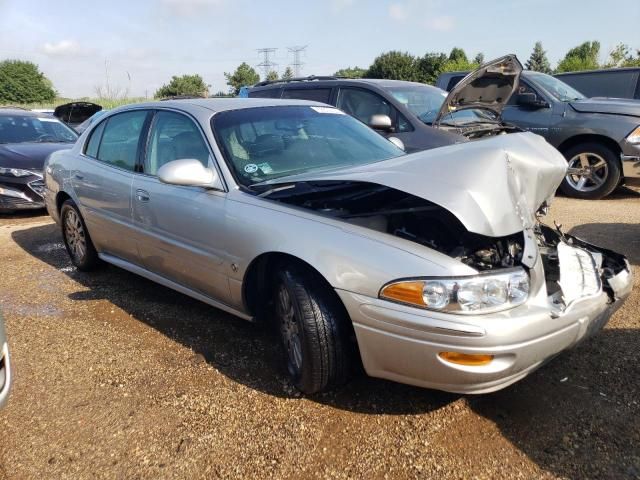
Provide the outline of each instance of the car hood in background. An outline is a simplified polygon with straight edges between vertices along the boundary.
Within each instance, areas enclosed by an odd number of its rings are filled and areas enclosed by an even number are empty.
[[[500,117],[503,109],[517,87],[523,67],[515,55],[510,54],[491,61],[484,64],[464,77],[449,93],[446,99],[443,103],[434,123],[437,125],[449,113],[466,109],[482,109],[491,111]]]
[[[574,101],[570,102],[571,107],[577,111],[583,113],[593,113],[616,114],[634,116],[640,117],[640,101],[631,99],[608,98],[600,97],[596,97],[587,99]]]
[[[19,143],[17,144],[0,144],[0,167],[18,168],[39,171],[43,169],[45,160],[49,154],[59,150],[70,149],[75,143]]]
[[[102,106],[89,102],[71,102],[57,107],[54,111],[53,115],[67,124],[72,125],[78,125],[102,109]]]
[[[535,214],[543,203],[550,200],[566,174],[567,163],[563,156],[540,136],[526,132],[497,136],[482,141],[449,146],[402,156],[371,164],[317,173],[310,172],[271,181],[264,184],[287,184],[306,181],[343,181],[366,182],[387,186],[423,198],[448,210],[458,218],[468,231],[491,237],[502,237],[534,227],[536,221]]]

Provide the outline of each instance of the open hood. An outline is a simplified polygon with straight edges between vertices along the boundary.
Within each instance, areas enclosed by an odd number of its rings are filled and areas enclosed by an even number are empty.
[[[517,87],[523,66],[513,53],[485,63],[462,79],[451,91],[443,103],[434,123],[436,125],[452,112],[468,109],[480,109],[492,111],[499,118],[504,107]]]
[[[261,185],[274,185],[274,191],[284,184],[294,184],[298,182],[341,181],[364,182],[386,186],[422,198],[440,206],[452,213],[468,231],[491,237],[501,237],[517,233],[534,226],[536,221],[535,214],[544,202],[550,200],[566,174],[567,163],[563,156],[540,136],[528,132],[496,136],[481,142],[473,142],[449,146],[402,156],[370,164],[315,173],[311,172],[272,180]]]
[[[70,126],[74,126],[79,124],[97,112],[103,109],[101,105],[89,102],[72,102],[58,106],[54,111],[54,116]]]

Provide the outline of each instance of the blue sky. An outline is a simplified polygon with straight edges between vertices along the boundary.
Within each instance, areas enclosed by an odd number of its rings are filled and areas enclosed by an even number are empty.
[[[536,41],[541,40],[553,65],[572,47],[586,40],[600,40],[604,54],[620,42],[640,48],[640,0],[484,0],[382,0],[266,1],[230,0],[80,0],[0,0],[0,59],[19,58],[36,62],[62,95],[70,97],[93,96],[97,87],[105,84],[107,75],[112,88],[128,89],[131,95],[150,95],[174,74],[199,73],[212,86],[210,91],[226,90],[223,72],[233,70],[242,60],[254,66],[261,62],[256,49],[266,47],[278,48],[274,58],[281,73],[292,60],[286,46],[309,45],[304,56],[303,74],[330,74],[339,68],[357,65],[365,67],[381,52],[396,49],[419,55],[433,51],[448,51],[455,46],[463,47],[470,56],[482,51],[487,59],[515,52],[524,63]]]

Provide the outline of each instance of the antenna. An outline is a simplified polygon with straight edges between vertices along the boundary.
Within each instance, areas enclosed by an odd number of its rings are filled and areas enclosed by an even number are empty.
[[[271,55],[275,53],[277,49],[275,48],[263,48],[257,50],[259,54],[263,54],[263,61],[259,64],[257,66],[263,69],[264,77],[266,81],[266,79],[270,71],[272,71],[278,65],[271,61]]]
[[[294,58],[292,65],[294,69],[294,77],[301,77],[301,70],[304,63],[300,61],[301,53],[305,51],[308,45],[303,46],[296,46],[288,47],[288,51],[292,53]]]

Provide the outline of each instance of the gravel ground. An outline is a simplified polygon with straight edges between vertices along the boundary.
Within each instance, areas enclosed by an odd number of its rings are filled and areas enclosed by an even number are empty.
[[[15,372],[14,388],[7,408],[0,413],[0,479],[45,478],[473,478],[640,478],[640,291],[639,286],[603,332],[508,389],[484,396],[462,396],[421,389],[360,376],[335,393],[310,397],[299,397],[287,383],[271,333],[112,266],[90,275],[72,269],[56,226],[45,215],[0,216],[0,298],[6,321]],[[557,219],[566,229],[586,239],[626,253],[640,279],[640,195],[625,188],[606,201],[591,202],[557,198],[548,219]]]

